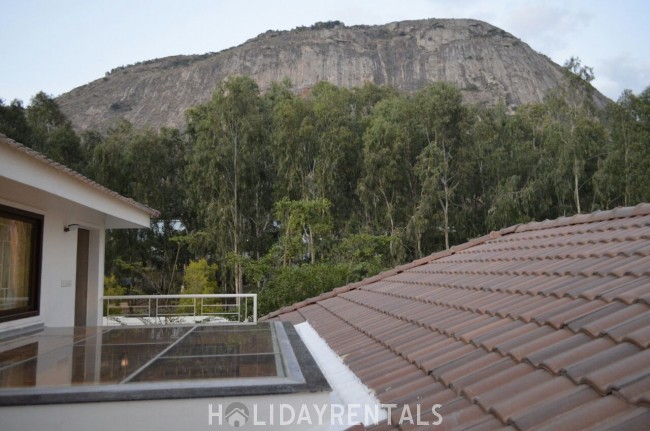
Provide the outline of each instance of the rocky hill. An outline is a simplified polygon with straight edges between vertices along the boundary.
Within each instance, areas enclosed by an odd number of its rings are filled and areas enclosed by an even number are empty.
[[[291,80],[297,92],[306,93],[317,82],[325,80],[339,86],[354,87],[369,81],[378,84],[387,84],[403,91],[414,91],[433,81],[449,81],[459,86],[467,102],[495,103],[502,99],[509,107],[541,100],[549,89],[567,85],[567,80],[560,67],[511,34],[484,22],[466,19],[430,19],[399,22],[378,26],[359,26],[347,27],[337,22],[321,23],[288,31],[269,31],[234,48],[203,55],[177,56],[153,60],[114,69],[104,77],[62,95],[57,99],[62,109],[78,129],[103,128],[121,115],[138,127],[183,126],[185,109],[206,101],[221,80],[232,75],[248,75],[254,78],[264,91],[274,81]],[[597,93],[595,97],[604,104],[605,97]]]

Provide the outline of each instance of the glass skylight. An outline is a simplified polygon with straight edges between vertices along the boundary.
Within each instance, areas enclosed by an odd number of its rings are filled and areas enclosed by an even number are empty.
[[[305,379],[293,347],[298,343],[304,349],[299,337],[287,334],[288,327],[279,322],[251,325],[193,326],[156,326],[105,328],[47,328],[35,334],[0,343],[0,405],[95,401],[123,399],[145,399],[189,396],[217,396],[222,392],[230,394],[269,393],[295,385],[297,389],[304,389]]]

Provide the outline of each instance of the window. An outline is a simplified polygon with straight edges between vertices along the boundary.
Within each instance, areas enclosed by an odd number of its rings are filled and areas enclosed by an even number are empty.
[[[0,322],[34,316],[38,314],[40,287],[40,275],[43,216],[0,205]]]

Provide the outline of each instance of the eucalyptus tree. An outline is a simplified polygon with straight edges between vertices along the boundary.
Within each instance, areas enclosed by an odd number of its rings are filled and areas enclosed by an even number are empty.
[[[447,250],[450,246],[449,235],[454,228],[450,223],[450,219],[455,191],[461,179],[459,175],[462,162],[458,157],[461,144],[461,131],[465,110],[462,104],[462,96],[459,90],[450,84],[441,82],[426,87],[418,92],[414,98],[417,105],[416,115],[417,127],[424,140],[424,148],[418,157],[415,170],[422,184],[422,192],[415,216],[419,218],[423,223],[430,223],[436,208],[442,212],[442,224],[438,226],[444,237],[444,245]]]
[[[157,131],[135,128],[127,120],[120,120],[105,132],[91,131],[84,133],[84,141],[89,155],[88,174],[101,184],[158,210],[161,216],[151,222],[151,230],[123,230],[109,231],[107,235],[106,268],[108,273],[118,274],[122,278],[132,278],[136,276],[143,280],[142,289],[159,293],[176,293],[181,285],[178,281],[178,266],[188,260],[187,250],[182,250],[176,237],[181,235],[190,217],[186,203],[184,178],[185,144],[177,129],[161,129]]]
[[[600,159],[604,157],[605,129],[590,105],[586,103],[575,102],[568,96],[558,93],[551,93],[545,100],[546,115],[543,120],[545,137],[544,148],[547,159],[553,161],[552,165],[546,165],[543,171],[550,178],[555,193],[557,216],[569,213],[582,213],[585,206],[589,206],[593,200],[593,176],[596,170]]]
[[[363,169],[357,190],[363,206],[366,229],[374,234],[385,235],[394,238],[401,234],[409,219],[419,198],[419,185],[413,169],[417,156],[422,149],[422,142],[417,139],[413,120],[415,105],[404,97],[394,97],[383,100],[376,105],[363,138]],[[393,247],[390,252],[397,252]]]
[[[87,163],[89,175],[96,181],[112,190],[124,195],[128,194],[131,182],[130,177],[134,172],[134,160],[128,158],[134,153],[128,150],[137,131],[129,121],[121,119],[109,127],[105,132],[87,133],[83,136],[88,137],[89,156]]]
[[[315,198],[318,194],[315,187],[315,166],[317,155],[317,136],[315,132],[315,117],[310,100],[295,95],[282,86],[274,85],[266,97],[272,100],[272,116],[273,122],[271,140],[271,153],[275,170],[274,194],[277,199],[287,198],[297,200]]]
[[[480,197],[484,211],[480,214],[484,219],[483,229],[475,235],[481,235],[490,230],[497,230],[518,223],[522,223],[530,220],[526,200],[531,177],[538,159],[537,149],[541,144],[540,131],[535,128],[533,119],[537,108],[532,105],[521,106],[514,114],[507,114],[504,105],[493,107],[474,108],[473,113],[474,118],[469,131],[472,145],[469,152],[479,159],[478,178],[475,178],[481,191]]]
[[[346,223],[359,212],[360,205],[356,193],[356,187],[361,170],[362,162],[362,140],[363,130],[358,118],[352,92],[344,88],[340,88],[326,82],[320,82],[313,87],[309,98],[314,114],[315,154],[313,171],[314,179],[314,197],[328,199],[332,204],[332,214],[342,230]]]
[[[607,155],[600,165],[598,171],[595,176],[598,199],[601,207],[611,207],[619,205],[627,206],[650,200],[650,141],[650,86],[639,95],[635,95],[631,90],[625,90],[621,95],[616,103],[609,106],[606,114],[607,128],[609,132],[609,138],[606,150]]]
[[[229,251],[236,256],[259,253],[259,244],[271,222],[271,201],[272,167],[270,162],[268,129],[270,129],[268,105],[261,96],[257,84],[249,77],[232,77],[219,84],[210,101],[187,111],[187,131],[190,147],[187,169],[187,175],[189,198],[203,224],[203,230],[218,258],[224,258]],[[233,269],[234,288],[237,293],[243,292],[243,277],[241,264],[236,263]]]

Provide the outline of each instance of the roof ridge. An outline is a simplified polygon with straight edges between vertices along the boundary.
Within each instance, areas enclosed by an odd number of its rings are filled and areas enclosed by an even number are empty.
[[[509,231],[506,233],[518,233],[536,230],[540,230],[574,225],[604,221],[620,218],[650,215],[650,203],[640,203],[634,206],[618,207],[608,210],[600,210],[589,213],[582,213],[569,216],[563,216],[552,220],[534,221],[525,224],[521,224],[508,228],[503,229],[499,232]]]
[[[0,141],[40,162],[45,164],[59,171],[108,195],[116,198],[147,213],[153,217],[160,217],[160,212],[131,198],[126,197],[102,185],[82,174],[60,163],[53,160],[36,150],[12,139],[5,135],[0,133]]]

